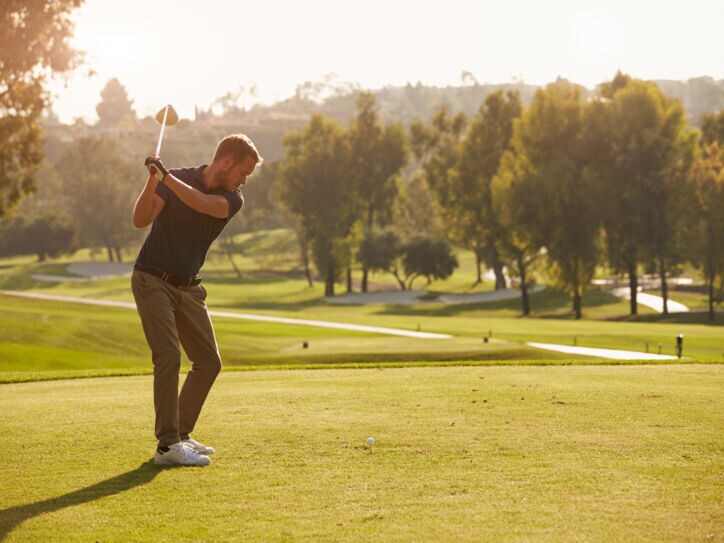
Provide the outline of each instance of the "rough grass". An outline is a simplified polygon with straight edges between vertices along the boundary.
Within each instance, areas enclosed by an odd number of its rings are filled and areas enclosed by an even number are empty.
[[[710,541],[724,539],[723,481],[724,367],[696,365],[688,366],[467,367],[222,373],[208,400],[194,436],[218,448],[209,468],[158,468],[148,462],[153,450],[151,376],[2,385],[0,433],[10,461],[0,464],[0,537],[10,541],[501,541]],[[371,454],[364,444],[368,435],[378,440]]]

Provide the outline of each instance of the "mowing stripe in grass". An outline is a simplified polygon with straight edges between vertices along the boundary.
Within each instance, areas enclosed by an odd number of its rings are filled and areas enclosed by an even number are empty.
[[[382,327],[331,322],[327,321],[268,316],[255,314],[215,311],[209,311],[210,316],[287,324],[337,329],[351,331],[383,334],[423,339],[449,339],[454,336],[446,334],[429,333]],[[0,294],[19,297],[93,305],[136,309],[135,304],[128,302],[113,301],[47,294],[0,290]]]

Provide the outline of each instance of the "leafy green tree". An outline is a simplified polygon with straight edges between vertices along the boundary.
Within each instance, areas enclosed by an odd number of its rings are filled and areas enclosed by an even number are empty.
[[[462,140],[467,124],[467,117],[462,112],[453,116],[449,115],[445,107],[441,107],[434,115],[429,125],[419,120],[414,122],[410,125],[410,142],[413,153],[424,174],[427,185],[436,197],[437,203],[436,207],[439,211],[445,227],[449,230],[454,229],[457,222],[456,211],[454,206],[457,196],[453,188],[452,179],[458,175],[457,169],[463,149]],[[475,253],[479,263],[482,257],[482,248]]]
[[[614,86],[610,101],[598,103],[591,107],[597,113],[592,119],[599,136],[594,143],[601,150],[596,168],[599,180],[598,185],[610,263],[615,270],[627,273],[630,287],[630,312],[634,316],[637,312],[638,269],[641,264],[653,262],[661,278],[665,315],[668,311],[667,270],[678,262],[683,251],[677,246],[681,225],[684,179],[696,142],[687,130],[685,115],[680,103],[669,99],[652,83],[623,77],[619,73],[619,84]]]
[[[411,290],[414,280],[419,277],[426,277],[428,286],[434,279],[442,280],[449,277],[458,266],[458,262],[447,239],[424,236],[416,236],[404,244],[402,249],[403,255],[403,264],[406,275],[407,289]]]
[[[701,122],[702,140],[705,145],[709,145],[715,142],[719,142],[720,148],[724,143],[724,109],[722,109],[716,113],[712,113],[704,115]]]
[[[536,175],[531,175],[532,169],[525,161],[525,156],[513,151],[508,151],[503,155],[499,169],[491,184],[492,198],[492,210],[499,228],[497,242],[503,257],[508,263],[509,274],[518,278],[521,295],[522,312],[525,317],[530,314],[529,288],[532,282],[531,267],[539,256],[542,248],[542,239],[538,235],[539,221],[537,214],[546,212],[538,203],[537,180]],[[515,147],[521,148],[518,142]]]
[[[79,63],[79,53],[69,45],[73,27],[69,14],[81,4],[83,0],[39,0],[31,2],[18,0],[6,0],[0,4],[0,217],[10,213],[22,197],[35,191],[36,186],[35,176],[43,159],[42,139],[43,133],[39,123],[40,114],[50,104],[50,95],[46,88],[49,79],[53,73],[62,73],[74,68]]]
[[[383,226],[391,221],[395,200],[398,194],[396,179],[408,161],[408,154],[405,131],[400,123],[384,126],[380,123],[374,96],[371,92],[361,92],[357,98],[357,111],[348,131],[351,149],[350,175],[358,191],[364,206],[364,230],[369,231],[376,225]],[[361,288],[363,292],[367,292],[368,284],[368,270],[363,264],[363,274]]]
[[[136,115],[126,91],[125,87],[121,84],[117,78],[112,78],[106,84],[101,92],[101,100],[95,108],[99,118],[99,126],[104,127],[114,127],[124,122],[132,121],[136,121]]]
[[[561,286],[571,293],[575,318],[581,318],[583,294],[593,275],[598,255],[598,209],[593,192],[593,177],[586,167],[590,160],[585,132],[586,96],[582,88],[562,79],[537,92],[530,107],[524,111],[513,145],[514,152],[522,158],[520,175],[527,179],[535,198],[533,215],[537,224],[534,235],[534,243],[544,247],[553,268],[554,275]]]
[[[430,188],[424,172],[419,169],[405,179],[401,186],[400,194],[396,203],[395,218],[395,226],[403,236],[411,236],[422,231],[435,236],[444,236],[446,231],[443,222],[442,215],[435,195]]]
[[[13,217],[0,231],[0,255],[7,257],[30,254],[37,254],[39,262],[45,261],[47,257],[55,258],[63,254],[72,254],[75,250],[75,228],[69,216],[57,211],[50,210],[31,215]]]
[[[382,230],[374,229],[367,232],[361,241],[357,256],[358,261],[367,269],[373,271],[382,271],[390,273],[394,276],[402,290],[406,290],[406,286],[402,272],[401,258],[402,252],[402,243],[400,235],[395,231],[391,229]]]
[[[70,145],[65,154],[58,160],[58,170],[63,176],[65,193],[70,196],[72,216],[77,225],[80,241],[84,246],[103,247],[107,249],[109,261],[122,261],[121,249],[138,239],[138,231],[133,227],[129,218],[136,197],[139,191],[138,183],[139,175],[146,174],[139,167],[132,165],[120,151],[114,141],[106,137],[90,137],[77,140]]]
[[[348,251],[345,247],[345,240],[360,215],[360,201],[348,177],[348,169],[350,153],[349,141],[341,125],[320,115],[314,115],[302,131],[287,134],[284,141],[287,155],[280,165],[277,180],[277,198],[301,220],[301,226],[320,274],[325,278],[325,296],[334,296],[334,283],[340,276],[348,259]]]
[[[416,235],[406,241],[394,229],[388,228],[383,230],[375,229],[367,233],[360,243],[360,248],[357,256],[359,261],[373,271],[384,271],[390,273],[394,276],[402,290],[410,290],[415,280],[420,277],[425,277],[429,284],[434,279],[444,279],[450,276],[457,267],[458,263],[447,240],[425,235]]]
[[[715,318],[714,307],[715,300],[714,285],[718,276],[724,280],[724,211],[724,152],[724,148],[715,142],[706,147],[702,156],[696,159],[690,171],[690,184],[695,204],[692,208],[690,233],[687,245],[689,249],[692,261],[702,267],[707,282],[709,305],[709,317],[712,322]]]
[[[505,288],[504,265],[499,253],[500,239],[503,234],[493,212],[491,182],[499,167],[502,155],[509,147],[513,132],[513,121],[521,115],[521,102],[517,93],[499,91],[489,95],[473,120],[463,140],[459,161],[450,178],[450,222],[454,239],[471,249],[477,255],[477,283],[481,282],[481,258],[494,270],[496,277],[496,289]]]

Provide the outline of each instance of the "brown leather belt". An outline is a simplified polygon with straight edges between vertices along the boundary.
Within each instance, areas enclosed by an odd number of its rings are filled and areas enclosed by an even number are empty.
[[[141,264],[134,265],[134,270],[136,270],[150,274],[158,277],[169,284],[175,287],[190,287],[195,286],[201,283],[202,279],[197,276],[192,278],[171,274],[155,267]]]

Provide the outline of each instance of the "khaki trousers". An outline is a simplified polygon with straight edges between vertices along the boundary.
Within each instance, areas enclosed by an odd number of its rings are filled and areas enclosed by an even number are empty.
[[[134,270],[131,281],[132,289],[146,338],[152,353],[154,377],[155,433],[159,447],[166,447],[188,437],[193,430],[208,393],[221,369],[221,361],[212,325],[205,302],[206,290],[200,284],[193,287],[174,287],[154,275]],[[178,389],[182,345],[192,364],[180,393]]]

